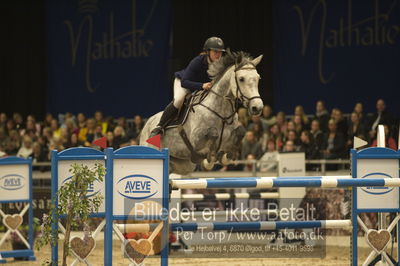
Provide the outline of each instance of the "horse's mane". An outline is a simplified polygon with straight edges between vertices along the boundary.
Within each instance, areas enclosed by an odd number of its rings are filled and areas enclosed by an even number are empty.
[[[251,62],[252,58],[249,54],[242,51],[235,52],[231,52],[228,48],[227,51],[225,55],[221,57],[221,59],[211,64],[210,65],[208,69],[208,74],[212,79],[214,81],[220,79],[223,75],[227,69],[233,65],[244,65]]]

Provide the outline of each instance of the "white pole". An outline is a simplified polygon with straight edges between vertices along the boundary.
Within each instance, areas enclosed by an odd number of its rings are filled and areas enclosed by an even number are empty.
[[[385,136],[384,127],[383,125],[379,125],[378,127],[377,138],[377,147],[385,147]]]

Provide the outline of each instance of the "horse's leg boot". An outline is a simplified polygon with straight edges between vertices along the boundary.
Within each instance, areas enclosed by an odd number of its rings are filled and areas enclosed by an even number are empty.
[[[159,134],[163,133],[165,126],[175,117],[178,112],[178,110],[173,104],[173,102],[172,102],[168,104],[164,111],[156,128],[153,129],[149,137],[150,138],[151,138]]]

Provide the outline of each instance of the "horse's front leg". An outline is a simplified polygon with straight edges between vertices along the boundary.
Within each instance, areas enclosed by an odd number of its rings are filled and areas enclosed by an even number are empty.
[[[238,125],[237,127],[233,128],[227,128],[226,134],[227,136],[221,147],[221,148],[217,155],[217,158],[220,163],[225,166],[231,164],[233,164],[235,159],[237,158],[240,150],[242,140],[245,134],[246,130],[242,125]]]
[[[197,135],[197,139],[195,147],[199,148],[198,149],[197,152],[204,155],[206,158],[202,161],[202,165],[205,169],[210,170],[214,167],[214,165],[217,160],[217,149],[219,136],[218,131],[215,127],[211,127],[203,130],[199,130],[196,135]]]

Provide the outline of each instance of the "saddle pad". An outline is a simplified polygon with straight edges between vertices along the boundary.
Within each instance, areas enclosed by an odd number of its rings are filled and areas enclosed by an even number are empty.
[[[197,102],[197,98],[198,99],[203,97],[204,91],[197,91],[187,95],[178,115],[172,120],[169,122],[165,128],[165,130],[178,127],[179,125],[183,125],[186,121],[192,106],[194,102]]]

